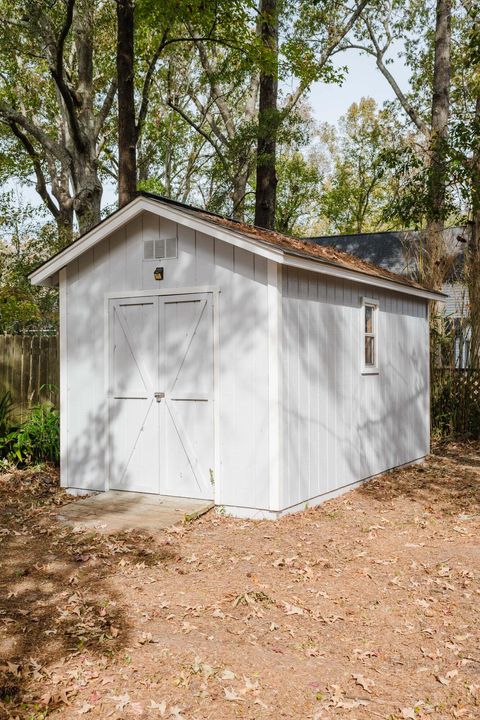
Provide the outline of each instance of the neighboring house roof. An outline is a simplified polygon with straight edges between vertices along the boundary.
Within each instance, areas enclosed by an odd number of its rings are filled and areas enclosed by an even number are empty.
[[[321,236],[308,238],[309,241],[323,246],[333,246],[340,250],[346,251],[366,261],[375,263],[383,268],[410,278],[415,277],[418,273],[418,254],[415,250],[418,246],[420,232],[413,230],[400,230],[330,236]],[[468,239],[468,229],[459,225],[444,229],[444,237],[448,253],[452,259],[451,268],[443,288],[446,298],[444,310],[446,316],[455,317],[465,317],[468,307],[468,292],[465,286],[459,281],[464,261],[465,244]]]
[[[130,203],[112,214],[34,271],[29,276],[33,284],[45,284],[64,266],[142,212],[149,211],[204,232],[283,264],[306,269],[311,269],[372,284],[399,289],[399,284],[405,291],[430,299],[437,299],[443,296],[411,279],[328,245],[290,237],[278,233],[253,226],[150,193],[140,193]]]
[[[374,263],[390,271],[410,277],[415,276],[418,270],[418,255],[414,249],[418,247],[420,232],[415,230],[401,230],[399,231],[386,231],[328,236],[319,236],[308,238],[308,241],[324,246],[333,246],[338,249],[352,254],[368,262]],[[456,259],[453,268],[453,272],[458,271],[463,262],[467,228],[456,226],[444,229],[444,236],[449,254]],[[463,238],[463,242],[458,239]]]

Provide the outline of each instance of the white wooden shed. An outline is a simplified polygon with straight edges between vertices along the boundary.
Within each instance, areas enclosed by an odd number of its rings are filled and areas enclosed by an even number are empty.
[[[383,471],[421,458],[429,452],[429,367],[428,300],[443,297],[395,274],[338,251],[255,228],[156,196],[141,194],[30,274],[32,284],[58,284],[60,293],[61,411],[61,485],[71,489],[103,491],[113,489],[210,499],[233,515],[270,518],[314,504]]]

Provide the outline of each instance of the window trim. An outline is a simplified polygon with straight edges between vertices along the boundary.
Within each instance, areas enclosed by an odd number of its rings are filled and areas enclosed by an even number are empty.
[[[361,331],[360,335],[361,341],[360,340],[361,373],[365,375],[379,375],[379,300],[374,298],[366,297],[362,297],[361,301],[360,326]],[[374,337],[374,352],[375,356],[373,365],[367,365],[365,361],[365,339],[367,335]],[[365,307],[373,307],[373,332],[367,334],[365,330]]]

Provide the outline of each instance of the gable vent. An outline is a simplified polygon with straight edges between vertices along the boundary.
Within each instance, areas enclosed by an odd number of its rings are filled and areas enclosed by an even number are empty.
[[[171,237],[167,238],[144,240],[144,260],[152,260],[172,258],[177,258],[177,237]]]

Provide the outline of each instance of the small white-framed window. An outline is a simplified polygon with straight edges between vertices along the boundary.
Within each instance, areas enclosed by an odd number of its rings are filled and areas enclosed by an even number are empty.
[[[378,300],[362,297],[361,318],[362,328],[361,341],[362,374],[377,374],[379,369],[378,362],[378,321],[379,305]]]

